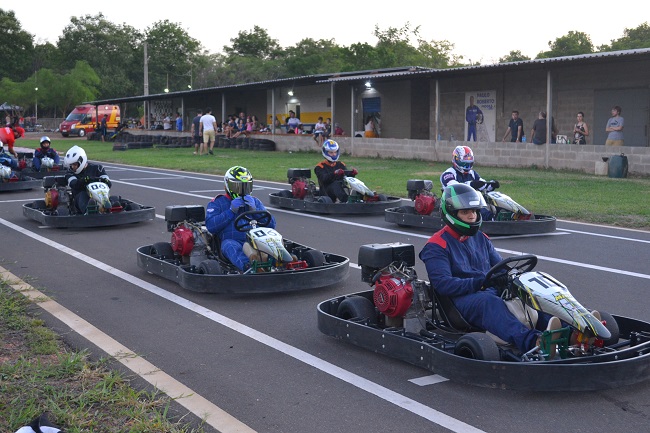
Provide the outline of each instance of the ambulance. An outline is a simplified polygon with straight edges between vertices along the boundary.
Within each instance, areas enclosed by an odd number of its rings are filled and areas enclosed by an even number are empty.
[[[120,108],[116,105],[101,105],[97,106],[89,104],[76,106],[73,110],[60,125],[59,130],[63,137],[67,137],[70,135],[76,135],[82,137],[94,131],[105,114],[108,114],[107,123],[107,130],[113,129],[117,128],[120,122]]]

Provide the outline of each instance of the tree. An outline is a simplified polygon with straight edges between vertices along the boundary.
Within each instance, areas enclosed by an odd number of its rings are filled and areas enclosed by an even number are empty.
[[[499,63],[507,63],[514,62],[525,61],[532,60],[527,56],[526,56],[519,50],[511,50],[506,56],[499,58]]]
[[[603,45],[598,48],[599,51],[613,51],[635,49],[646,48],[650,48],[650,27],[647,21],[637,27],[632,29],[625,28],[624,34],[621,38],[611,41],[611,45]]]
[[[299,76],[338,72],[342,70],[343,63],[341,55],[341,49],[335,44],[333,40],[315,40],[308,38],[302,40],[293,47],[290,47],[285,50],[285,55],[286,59],[284,63],[286,68],[284,72],[286,76]]]
[[[0,8],[0,40],[2,41],[3,49],[2,61],[0,61],[0,77],[7,77],[16,80],[24,80],[33,72],[32,68],[33,42],[33,36],[29,33],[23,30],[13,11],[6,11]]]
[[[224,46],[223,49],[226,55],[230,58],[240,56],[257,58],[263,60],[275,59],[282,56],[283,50],[279,45],[277,40],[270,37],[265,29],[255,25],[251,32],[244,31],[240,31],[236,37],[231,39],[231,46]]]
[[[549,41],[548,45],[551,49],[548,51],[539,53],[536,58],[548,58],[586,54],[594,53],[594,48],[590,38],[585,32],[569,31],[567,35],[559,37],[554,41]]]

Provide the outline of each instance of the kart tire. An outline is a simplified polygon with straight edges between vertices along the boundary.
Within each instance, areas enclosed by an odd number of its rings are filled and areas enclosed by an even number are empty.
[[[198,268],[198,273],[204,275],[219,275],[223,274],[223,272],[220,264],[217,260],[209,259],[201,262]]]
[[[150,251],[150,255],[162,260],[170,259],[174,259],[174,252],[172,247],[169,242],[157,242],[152,245]]]
[[[333,203],[332,199],[328,196],[319,196],[316,198],[316,202],[318,203],[327,204],[331,204]]]
[[[454,350],[454,355],[472,359],[488,361],[500,361],[500,353],[496,342],[486,334],[481,332],[472,332],[461,337],[456,343]]]
[[[45,201],[46,200],[37,200],[33,202],[32,207],[33,209],[38,210],[43,210],[47,209],[47,207]]]
[[[319,250],[311,249],[313,250],[308,250],[303,254],[303,258],[307,264],[309,268],[320,267],[324,265],[326,261],[323,253]]]
[[[605,322],[605,327],[610,331],[611,335],[610,339],[603,340],[605,346],[609,346],[618,342],[620,337],[620,332],[618,324],[611,314],[601,311],[600,310],[601,320]]]
[[[383,202],[383,201],[387,201],[388,199],[388,197],[384,194],[378,194],[378,201]]]
[[[289,190],[280,190],[277,195],[282,198],[293,198],[293,195],[291,191]]]
[[[343,301],[342,301],[337,310],[337,317],[346,320],[359,320],[368,319],[370,324],[377,324],[377,314],[373,302],[364,297],[356,295],[346,297]]]
[[[44,189],[48,189],[50,188],[56,184],[56,178],[53,176],[45,176],[43,179],[43,187]]]
[[[128,211],[133,211],[140,210],[141,208],[141,207],[138,203],[130,202],[125,206],[125,210]]]

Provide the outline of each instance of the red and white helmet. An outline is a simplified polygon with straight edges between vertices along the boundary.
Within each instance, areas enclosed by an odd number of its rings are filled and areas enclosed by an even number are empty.
[[[474,158],[473,153],[470,147],[466,146],[457,146],[454,150],[452,154],[452,163],[455,170],[462,173],[469,173],[472,169],[474,162]]]

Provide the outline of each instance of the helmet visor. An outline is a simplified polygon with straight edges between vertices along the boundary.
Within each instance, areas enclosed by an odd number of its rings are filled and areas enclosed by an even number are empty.
[[[473,161],[463,160],[460,160],[456,161],[457,164],[460,169],[465,172],[469,172],[472,168],[473,166]]]
[[[487,206],[485,201],[482,195],[474,190],[465,191],[457,194],[455,188],[447,188],[443,194],[447,209],[459,210],[466,209],[479,209]]]
[[[250,195],[253,190],[253,181],[244,182],[236,180],[237,181],[228,181],[228,186],[230,194],[233,198],[242,197],[246,195]]]

